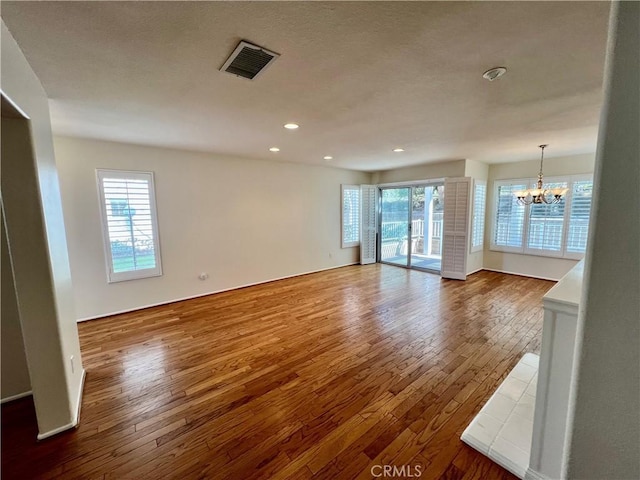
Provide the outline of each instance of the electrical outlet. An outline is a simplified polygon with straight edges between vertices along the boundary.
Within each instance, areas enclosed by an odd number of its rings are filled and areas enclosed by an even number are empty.
[[[70,361],[72,372],[73,373],[75,373],[74,356],[72,354],[70,357]]]

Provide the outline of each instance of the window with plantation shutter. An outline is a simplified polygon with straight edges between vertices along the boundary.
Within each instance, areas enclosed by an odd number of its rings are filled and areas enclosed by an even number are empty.
[[[571,191],[571,203],[567,236],[566,249],[567,253],[574,254],[584,254],[586,249],[593,188],[593,184],[592,180],[578,180],[573,183]]]
[[[491,250],[566,258],[578,259],[582,258],[586,249],[593,183],[590,176],[576,176],[548,178],[544,188],[568,188],[568,193],[556,204],[546,204],[519,205],[512,192],[535,186],[535,179],[502,180],[494,182],[495,210],[492,235]]]
[[[516,181],[515,183],[501,182],[496,182],[495,189],[497,201],[495,216],[492,247],[496,247],[507,251],[511,250],[516,251],[521,250],[523,246],[523,231],[525,216],[525,207],[517,204],[514,192],[525,189],[528,182]]]
[[[342,248],[357,246],[359,245],[360,213],[360,185],[342,185],[341,194],[342,216]]]
[[[472,252],[482,251],[484,242],[484,234],[486,199],[486,182],[476,181],[474,187],[473,207],[472,218],[471,251]]]
[[[527,243],[525,252],[534,254],[545,253],[554,256],[558,256],[562,255],[562,245],[563,241],[566,195],[559,203],[551,204],[533,204],[529,206]],[[545,188],[567,188],[569,182],[553,182],[545,184]],[[535,188],[536,184],[532,182],[531,187]]]
[[[155,200],[153,172],[138,172],[103,170],[97,170],[100,198],[104,241],[108,272],[108,282],[116,282],[162,275],[161,266]]]

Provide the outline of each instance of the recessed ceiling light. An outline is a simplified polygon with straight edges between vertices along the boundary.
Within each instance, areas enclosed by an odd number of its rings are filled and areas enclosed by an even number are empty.
[[[294,123],[288,123],[284,125],[284,128],[291,130],[294,130],[299,128],[299,125]]]
[[[270,150],[268,151],[274,152],[278,152],[281,150],[277,147],[272,147],[268,149]]]
[[[400,153],[400,152],[404,152],[404,149],[402,148],[397,148],[393,149],[393,152]]]
[[[490,69],[483,73],[482,77],[490,81],[493,81],[498,78],[504,75],[507,71],[508,70],[504,67],[495,67]]]
[[[323,158],[328,161],[333,159],[333,157],[331,156],[324,156]]]

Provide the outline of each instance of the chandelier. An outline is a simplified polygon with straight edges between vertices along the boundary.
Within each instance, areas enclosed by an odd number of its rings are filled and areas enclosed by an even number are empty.
[[[514,192],[518,204],[522,205],[541,204],[551,204],[560,202],[562,198],[566,193],[568,189],[566,188],[543,188],[543,170],[544,150],[548,145],[538,145],[541,150],[541,156],[540,169],[536,188],[523,190]]]

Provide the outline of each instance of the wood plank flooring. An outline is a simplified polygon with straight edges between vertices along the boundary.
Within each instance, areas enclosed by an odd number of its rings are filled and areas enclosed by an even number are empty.
[[[32,400],[20,400],[2,406],[2,474],[5,479],[55,478],[74,479],[370,479],[382,473],[380,465],[396,465],[397,478],[452,479],[511,479],[515,478],[459,440],[463,430],[524,352],[538,352],[542,325],[541,297],[554,283],[491,272],[478,272],[465,282],[442,280],[437,275],[379,265],[346,267],[79,324],[84,366],[87,372],[80,428],[38,443]]]

